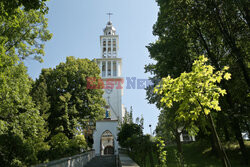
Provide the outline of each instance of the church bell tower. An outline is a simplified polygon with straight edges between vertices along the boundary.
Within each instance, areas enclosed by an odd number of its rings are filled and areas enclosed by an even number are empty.
[[[104,92],[103,96],[106,101],[107,105],[105,108],[106,112],[105,119],[96,121],[96,128],[93,135],[94,140],[93,147],[97,156],[107,155],[112,154],[118,155],[118,143],[117,139],[118,129],[118,122],[122,121],[123,115],[124,117],[125,110],[122,104],[123,86],[123,79],[121,76],[122,63],[122,59],[118,57],[119,45],[119,37],[116,33],[116,30],[109,19],[107,24],[103,31],[103,35],[100,36],[100,42],[101,54],[100,58],[97,58],[96,61],[100,69],[101,73],[101,77],[104,84]]]
[[[116,33],[116,30],[110,21],[109,20],[106,26],[103,31],[103,35],[100,36],[100,38],[101,58],[96,59],[98,65],[101,71],[101,76],[105,86],[104,90],[105,92],[103,97],[105,98],[108,105],[107,108],[110,114],[109,117],[113,120],[117,120],[122,121],[123,113],[124,113],[122,103],[123,85],[123,78],[121,77],[122,59],[118,57],[119,45],[119,37]]]

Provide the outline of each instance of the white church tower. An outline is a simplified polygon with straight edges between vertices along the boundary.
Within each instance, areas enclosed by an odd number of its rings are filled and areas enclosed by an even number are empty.
[[[116,29],[113,26],[111,21],[109,21],[103,31],[105,33],[100,36],[101,58],[97,58],[96,61],[101,71],[101,76],[104,83],[104,93],[103,97],[105,98],[107,105],[105,108],[106,112],[105,119],[96,121],[96,128],[93,135],[94,141],[93,147],[97,156],[101,155],[112,154],[118,155],[118,143],[117,139],[118,129],[118,122],[122,120],[125,112],[124,108],[122,104],[123,86],[123,78],[121,77],[122,59],[118,57],[119,43],[119,37],[116,33]]]

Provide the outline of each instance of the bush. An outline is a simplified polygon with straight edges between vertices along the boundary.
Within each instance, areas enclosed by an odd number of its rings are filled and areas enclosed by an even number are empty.
[[[52,137],[50,141],[51,148],[49,152],[49,159],[52,160],[64,157],[72,156],[80,153],[85,151],[87,148],[88,147],[84,135],[78,135],[76,136],[72,139],[68,139],[68,137],[63,133],[58,133],[58,134]]]
[[[52,160],[64,157],[65,155],[66,157],[68,153],[67,153],[69,145],[69,140],[67,136],[63,133],[59,133],[57,134],[51,138],[50,143],[51,147],[50,154],[50,158],[48,159]]]
[[[69,152],[72,154],[77,154],[85,151],[86,149],[87,151],[88,146],[86,141],[84,135],[78,135],[76,136],[72,139],[70,140],[69,145]]]

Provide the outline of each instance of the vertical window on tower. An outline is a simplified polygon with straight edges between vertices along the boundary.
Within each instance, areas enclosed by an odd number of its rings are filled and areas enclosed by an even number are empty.
[[[111,61],[108,61],[108,76],[111,76]]]
[[[103,39],[103,47],[106,47],[106,41],[107,40]]]
[[[104,60],[102,63],[102,77],[105,77],[106,75],[106,62]]]
[[[103,56],[105,56],[106,52],[106,39],[103,39]]]
[[[117,76],[117,68],[116,61],[113,61],[113,76]]]
[[[111,39],[109,39],[108,42],[108,54],[111,54]]]
[[[116,55],[116,39],[113,39],[113,51]]]

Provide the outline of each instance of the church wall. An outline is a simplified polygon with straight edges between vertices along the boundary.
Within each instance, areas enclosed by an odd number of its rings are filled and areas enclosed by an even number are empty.
[[[116,83],[111,93],[107,93],[104,89],[105,92],[103,96],[105,99],[108,105],[109,103],[110,107],[110,110],[112,110],[111,113],[111,119],[114,120],[121,120],[122,118],[122,89],[117,89],[115,88],[119,85],[117,84]]]
[[[99,156],[100,154],[101,144],[100,146],[102,134],[107,130],[109,130],[112,134],[114,138],[114,154],[117,155],[118,155],[118,144],[117,140],[118,128],[117,130],[118,125],[118,121],[106,120],[102,120],[104,121],[97,121],[96,124],[96,129],[93,136],[94,138],[94,142],[93,147],[95,150],[96,156]]]

